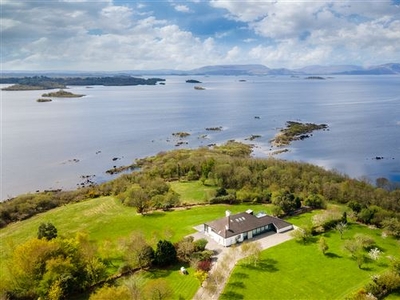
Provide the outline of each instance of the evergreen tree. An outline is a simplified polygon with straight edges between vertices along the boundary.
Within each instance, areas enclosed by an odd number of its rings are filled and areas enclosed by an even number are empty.
[[[160,266],[167,266],[172,264],[176,262],[177,258],[177,254],[176,250],[174,246],[170,241],[164,240],[160,240],[157,244],[157,248],[155,254],[155,263]]]
[[[51,223],[41,223],[38,229],[38,233],[37,235],[38,239],[40,239],[44,238],[48,240],[51,240],[57,237],[57,230],[55,226]]]

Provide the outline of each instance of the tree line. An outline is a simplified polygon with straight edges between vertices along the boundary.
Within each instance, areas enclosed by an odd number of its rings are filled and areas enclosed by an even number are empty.
[[[162,299],[174,293],[165,281],[159,280],[144,282],[145,273],[150,270],[166,268],[177,263],[189,265],[199,274],[206,274],[211,268],[211,256],[215,253],[205,249],[208,240],[203,239],[195,240],[191,237],[186,237],[174,244],[166,239],[159,240],[155,246],[151,245],[140,231],[133,232],[127,237],[118,241],[117,253],[111,253],[108,248],[100,249],[98,245],[92,242],[87,234],[79,232],[75,237],[69,238],[58,234],[57,230],[52,223],[42,223],[38,229],[37,238],[33,238],[19,245],[11,245],[11,253],[7,261],[8,275],[4,276],[0,285],[0,299],[47,299],[51,300],[66,299],[71,299],[84,293],[91,294],[90,299],[107,299],[111,295],[123,295],[123,299]],[[132,274],[136,275],[129,279],[131,283],[129,290],[125,284],[119,285],[115,283],[116,279]],[[162,293],[162,298],[153,298],[154,294]],[[120,259],[115,261],[115,255]],[[114,271],[117,263],[118,270]]]
[[[64,204],[102,196],[116,196],[125,204],[136,208],[140,214],[152,209],[168,209],[182,205],[179,195],[172,190],[169,182],[176,180],[199,180],[205,185],[215,186],[215,192],[205,203],[222,203],[233,204],[246,202],[253,203],[271,203],[275,205],[274,210],[276,215],[291,213],[303,205],[321,209],[328,203],[348,204],[357,214],[360,222],[382,226],[384,221],[399,219],[400,209],[400,187],[384,178],[379,178],[375,186],[366,180],[353,179],[334,171],[329,171],[317,166],[305,163],[286,161],[273,158],[251,158],[251,146],[232,141],[223,145],[210,148],[201,148],[193,150],[183,149],[160,153],[154,156],[140,159],[135,162],[138,171],[122,175],[116,179],[105,183],[72,191],[59,191],[22,195],[0,204],[0,226],[5,226],[11,222],[22,220],[42,212]]]

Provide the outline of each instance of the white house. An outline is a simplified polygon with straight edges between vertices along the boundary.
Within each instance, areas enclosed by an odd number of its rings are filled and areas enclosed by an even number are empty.
[[[233,215],[228,211],[226,211],[226,217],[210,222],[204,224],[204,232],[220,244],[226,247],[230,246],[239,242],[242,242],[247,239],[251,239],[256,236],[270,231],[274,231],[280,233],[293,229],[293,225],[285,221],[275,217],[270,216],[264,213],[260,213],[254,216],[252,209],[247,211]]]

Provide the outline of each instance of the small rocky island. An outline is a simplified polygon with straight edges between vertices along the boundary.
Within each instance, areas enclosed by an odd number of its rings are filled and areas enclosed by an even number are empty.
[[[61,89],[59,91],[55,92],[46,93],[41,96],[44,97],[51,97],[68,98],[74,98],[86,96],[82,94],[74,94],[70,92],[65,91]]]
[[[187,80],[186,79],[186,83],[196,83],[197,84],[202,82],[197,80],[191,79]]]
[[[280,130],[280,132],[271,140],[271,144],[278,147],[288,145],[293,141],[302,140],[311,136],[310,133],[316,130],[325,130],[328,128],[328,124],[322,124],[304,123],[292,121],[286,121],[286,127]]]
[[[52,100],[53,99],[45,98],[40,98],[36,100],[36,101],[40,103],[45,102],[51,102]]]
[[[66,88],[66,86],[62,84],[54,83],[53,84],[49,83],[41,83],[39,84],[15,84],[11,86],[3,88],[2,89],[2,90],[7,91],[19,91],[38,90],[45,90],[59,88]]]

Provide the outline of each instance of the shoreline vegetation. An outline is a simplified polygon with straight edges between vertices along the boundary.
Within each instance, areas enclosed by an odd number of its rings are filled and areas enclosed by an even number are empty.
[[[40,90],[55,89],[63,89],[68,87],[66,86],[92,86],[96,85],[111,86],[124,86],[147,85],[156,85],[160,82],[165,82],[165,79],[159,78],[149,78],[147,79],[120,75],[122,76],[102,77],[51,77],[43,76],[21,77],[0,77],[0,84],[14,84],[1,90],[8,91]]]
[[[138,159],[130,165],[119,167],[115,166],[105,173],[112,174],[124,173],[112,180],[97,184],[84,185],[74,190],[57,190],[23,194],[0,202],[0,228],[6,226],[10,223],[27,219],[37,214],[65,204],[83,201],[87,199],[105,196],[117,196],[123,194],[141,174],[151,174],[152,179],[155,175],[161,181],[169,182],[174,181],[199,180],[205,184],[211,183],[219,185],[225,189],[235,189],[234,193],[227,193],[210,201],[210,203],[240,203],[246,199],[258,202],[267,199],[272,191],[269,187],[280,187],[290,190],[299,190],[307,193],[307,184],[303,183],[298,187],[299,176],[310,178],[320,178],[317,186],[313,185],[312,189],[327,198],[343,203],[353,200],[354,197],[364,204],[376,205],[394,213],[400,213],[400,206],[396,200],[400,191],[399,185],[384,178],[377,180],[377,188],[369,183],[347,177],[334,171],[329,171],[311,164],[281,160],[272,157],[257,159],[251,157],[252,145],[229,140],[226,144],[209,147],[201,147],[197,149],[178,149],[160,153],[154,156]],[[258,178],[264,178],[261,187],[251,187],[243,184],[251,182],[251,176],[261,171]],[[244,165],[236,170],[234,165],[238,163]],[[280,181],[281,176],[285,177],[285,181]]]
[[[327,124],[304,123],[292,121],[286,121],[286,127],[280,130],[280,132],[270,141],[272,145],[276,147],[280,147],[289,145],[293,141],[302,140],[310,137],[312,132],[318,130],[329,130]]]
[[[208,148],[172,150],[134,161],[137,168],[108,182],[84,187],[71,191],[54,191],[21,195],[0,204],[0,227],[8,227],[1,232],[18,232],[18,240],[6,235],[2,247],[13,242],[17,245],[10,253],[1,254],[1,270],[6,270],[8,265],[19,272],[3,272],[2,288],[11,299],[36,299],[41,295],[47,299],[59,287],[59,295],[69,298],[91,293],[90,299],[111,299],[100,292],[121,289],[121,284],[114,279],[145,274],[162,274],[174,290],[187,295],[184,299],[191,299],[200,285],[211,291],[220,267],[209,273],[214,252],[205,251],[206,241],[196,255],[183,249],[199,249],[193,241],[184,238],[194,226],[216,218],[227,209],[239,213],[245,207],[265,211],[272,215],[293,220],[300,229],[294,231],[290,252],[281,251],[280,258],[292,264],[287,269],[291,271],[294,265],[308,264],[307,277],[313,279],[320,275],[320,264],[325,263],[328,269],[337,270],[337,261],[356,277],[349,286],[334,288],[326,287],[326,293],[359,289],[367,277],[359,272],[370,272],[371,266],[376,274],[390,271],[389,258],[383,258],[378,264],[367,259],[367,246],[382,247],[387,255],[396,254],[400,234],[400,187],[383,180],[376,187],[365,181],[353,179],[341,174],[311,164],[268,158],[253,158],[251,145],[233,141],[225,144]],[[360,223],[368,234],[377,228],[386,234],[379,237],[379,244],[364,237],[349,239],[350,234],[359,233],[360,228]],[[53,227],[57,237],[57,228],[49,221],[54,220],[61,233],[60,237],[54,238],[46,234],[43,239],[39,237],[40,229]],[[248,276],[257,278],[265,268],[264,262],[257,258]],[[322,236],[329,245],[318,255],[316,243]],[[307,261],[293,260],[301,246],[308,255]],[[400,287],[398,267],[388,280],[397,278],[393,290]],[[28,221],[16,223],[61,206],[66,206]],[[232,286],[228,280],[227,290],[223,292],[221,299],[229,298]],[[279,261],[279,276],[286,274],[279,259],[272,260],[272,267]],[[33,235],[33,226],[39,226],[38,238],[26,238]],[[65,289],[59,284],[65,279],[74,289]],[[18,264],[21,259],[28,256],[32,258],[23,265]],[[150,285],[160,283],[153,277],[147,277]],[[190,286],[179,286],[183,280],[192,280]],[[233,291],[254,293],[251,287]],[[240,271],[246,260],[240,262],[234,272]],[[178,273],[182,265],[188,270],[188,274]],[[211,278],[197,276],[200,269]],[[21,224],[30,230],[28,235],[21,228]],[[245,243],[239,246],[242,252],[247,247]],[[74,229],[65,220],[78,225]],[[346,228],[346,238],[342,242],[342,235]],[[223,266],[222,259],[218,258],[219,267]],[[85,180],[91,182],[91,177],[85,176]],[[384,289],[385,295],[393,291]],[[374,288],[375,294],[382,291]],[[253,254],[246,252],[252,260]],[[45,219],[48,224],[39,223]],[[221,273],[227,279],[229,274]],[[144,233],[138,232],[139,227]]]

